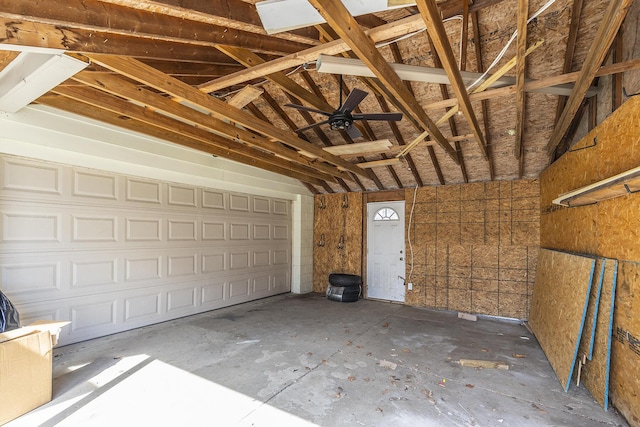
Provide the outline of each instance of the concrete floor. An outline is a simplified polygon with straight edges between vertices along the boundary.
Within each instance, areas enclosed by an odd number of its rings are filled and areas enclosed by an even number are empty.
[[[538,344],[524,327],[515,322],[481,319],[475,322],[460,319],[454,314],[367,300],[350,303],[333,302],[317,294],[279,296],[54,349],[54,401],[8,424],[8,426],[217,426],[264,426],[311,425],[334,426],[578,426],[627,425],[614,409],[604,412],[583,387],[572,386],[565,394]],[[464,368],[456,362],[462,358],[506,361],[510,370]]]

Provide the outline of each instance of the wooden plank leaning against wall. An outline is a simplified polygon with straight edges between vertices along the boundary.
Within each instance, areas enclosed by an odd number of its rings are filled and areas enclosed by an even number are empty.
[[[632,425],[640,425],[640,345],[629,342],[629,337],[636,340],[640,337],[640,236],[640,194],[633,194],[602,201],[596,204],[571,208],[553,205],[551,201],[559,195],[621,173],[640,165],[640,97],[632,97],[615,112],[578,142],[566,153],[541,174],[541,247],[600,256],[619,260],[612,343],[610,395],[613,403]]]

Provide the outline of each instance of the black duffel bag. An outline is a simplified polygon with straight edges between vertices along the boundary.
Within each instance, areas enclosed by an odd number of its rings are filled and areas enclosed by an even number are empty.
[[[17,310],[8,298],[0,291],[0,333],[16,329],[20,327],[19,314]]]

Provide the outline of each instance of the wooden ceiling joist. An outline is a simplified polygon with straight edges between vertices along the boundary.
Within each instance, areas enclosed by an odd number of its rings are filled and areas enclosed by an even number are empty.
[[[155,89],[181,100],[185,100],[204,109],[220,120],[225,119],[259,133],[268,138],[279,141],[296,149],[310,152],[322,160],[356,174],[362,174],[362,170],[351,163],[323,151],[318,147],[303,140],[291,133],[254,118],[249,114],[237,109],[231,108],[224,102],[214,98],[205,93],[168,76],[131,58],[103,55],[90,55],[92,61]],[[268,150],[272,148],[262,147]]]
[[[440,12],[435,0],[417,0],[417,5],[426,24],[429,33],[451,83],[454,92],[459,101],[459,106],[465,116],[478,143],[481,153],[487,161],[486,144],[484,137],[477,120],[461,75],[459,70],[442,20],[440,16]]]
[[[404,85],[402,81],[377,49],[373,40],[362,30],[341,2],[329,2],[317,0],[308,0],[312,4],[340,37],[345,41],[364,63],[368,66],[399,102],[403,104],[429,133],[445,152],[458,164],[459,160],[456,152],[449,144],[433,121],[428,116],[421,106]]]
[[[516,114],[515,133],[514,156],[519,160],[518,175],[522,178],[524,165],[524,135],[526,103],[526,94],[524,90],[524,86],[526,74],[526,70],[527,30],[527,25],[529,4],[529,0],[518,0],[517,30],[516,81]]]
[[[611,0],[601,21],[597,32],[583,65],[582,69],[574,87],[574,91],[568,100],[561,116],[547,145],[547,153],[551,155],[561,141],[569,127],[584,98],[586,92],[604,59],[622,23],[633,0]]]
[[[240,0],[211,1],[205,2],[198,0],[181,0],[178,7],[175,1],[167,0],[98,0],[104,3],[109,3],[137,10],[146,11],[158,15],[166,15],[185,20],[204,23],[210,25],[250,32],[262,35],[266,34],[256,10],[250,3]],[[316,35],[308,29],[301,29],[294,32],[279,33],[271,36],[284,40],[313,45],[319,44]]]
[[[294,81],[283,72],[278,72],[264,76],[264,77],[295,97],[316,108],[321,110],[330,112],[334,110],[329,104],[304,88]],[[257,55],[247,49],[229,46],[218,46],[219,50],[238,62],[248,68],[265,63],[265,61]]]
[[[228,159],[314,184],[318,184],[325,179],[332,179],[326,175],[320,174],[310,168],[304,168],[294,163],[268,154],[256,152],[245,146],[239,145],[234,146],[224,139],[217,137],[206,131],[189,126],[168,117],[160,117],[152,112],[107,94],[96,94],[97,90],[88,88],[65,88],[59,87],[54,91],[61,96],[53,96],[49,95],[39,98],[38,102],[76,114],[169,141],[181,145]]]
[[[299,66],[308,62],[314,62],[320,54],[331,55],[340,54],[350,49],[349,45],[342,40],[334,40],[334,41],[317,46],[258,65],[248,70],[232,74],[201,85],[198,88],[209,93],[231,86],[244,83],[250,80]],[[368,30],[365,33],[376,43],[388,40],[423,30],[425,26],[423,20],[418,16],[411,16],[406,18]]]
[[[87,33],[102,42],[113,36],[122,36],[142,39],[152,42],[167,42],[191,46],[213,47],[217,44],[237,45],[263,53],[290,54],[309,47],[309,45],[291,41],[284,43],[279,39],[268,35],[249,32],[243,30],[194,21],[186,21],[182,18],[132,9],[95,0],[66,0],[62,3],[56,0],[42,0],[35,2],[28,0],[0,0],[0,17],[7,18],[25,23],[41,23],[51,25],[58,29],[67,31],[71,34],[78,32]],[[121,54],[127,54],[127,45],[121,45]]]

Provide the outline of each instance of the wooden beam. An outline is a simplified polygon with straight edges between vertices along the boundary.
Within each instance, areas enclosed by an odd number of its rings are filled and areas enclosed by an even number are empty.
[[[415,98],[409,92],[402,81],[376,47],[374,41],[361,30],[357,23],[342,3],[323,0],[308,0],[312,4],[329,24],[351,48],[366,65],[373,71],[376,76],[387,88],[418,120],[421,126],[428,130],[431,136],[454,161],[458,163],[457,153],[449,144],[433,121],[428,116]]]
[[[612,75],[612,112],[619,108],[623,102],[623,75],[620,73]],[[623,57],[623,27],[621,26],[615,39],[612,48],[611,62],[615,64],[621,61]]]
[[[481,106],[485,139],[485,148],[487,153],[488,161],[489,176],[490,180],[494,180],[495,178],[493,155],[492,156],[491,134],[489,131],[489,127],[488,116],[489,118],[488,103],[486,100],[481,100]],[[483,73],[485,70],[483,64],[482,50],[480,41],[481,37],[478,20],[477,11],[473,11],[471,14],[471,19],[475,43],[474,42],[476,57],[476,62],[477,72]],[[476,2],[473,3],[475,6]]]
[[[357,163],[357,166],[362,167],[360,168],[367,169],[377,167],[395,165],[399,164],[401,162],[400,159],[396,158],[388,158],[390,159],[385,159],[379,160],[369,161],[361,163]]]
[[[461,43],[461,47],[460,68],[459,66],[460,71],[465,71],[467,67],[466,66],[467,59],[468,41],[469,10],[469,0],[462,0],[463,4],[462,22]]]
[[[278,86],[283,90],[289,93],[313,107],[324,111],[331,112],[335,109],[324,100],[319,98],[294,81],[283,72],[278,72],[264,76],[264,77]],[[224,46],[220,45],[216,47],[222,52],[248,68],[265,63],[263,59],[249,50],[240,47]]]
[[[424,185],[416,165],[409,153],[405,157],[409,168],[412,174],[417,185],[421,187]],[[389,125],[396,140],[399,146],[405,146],[406,142],[403,136],[398,127],[396,122],[389,122]],[[381,94],[376,96],[376,98],[383,112],[390,112],[389,108],[385,98]],[[434,157],[432,161],[434,168],[437,172],[440,168],[436,158]]]
[[[111,3],[129,8],[148,12],[158,15],[167,15],[185,20],[204,23],[209,25],[245,31],[262,35],[266,35],[259,16],[254,5],[240,0],[232,0],[204,2],[199,0],[181,0],[177,2],[173,0],[98,0],[104,3]],[[284,40],[313,45],[319,44],[316,35],[307,29],[301,29],[294,32],[289,32],[272,35],[272,37],[280,38]]]
[[[452,51],[444,25],[440,16],[438,7],[435,0],[417,0],[417,4],[421,14],[426,23],[427,29],[433,41],[451,83],[454,92],[459,101],[459,106],[465,116],[478,143],[481,152],[484,158],[488,160],[485,140],[476,118],[466,89],[463,82]]]
[[[235,85],[270,74],[299,66],[307,62],[314,62],[320,54],[335,55],[351,50],[349,46],[344,40],[335,40],[330,42],[273,60],[241,72],[237,72],[201,85],[199,88],[207,92],[211,92]],[[417,16],[411,16],[406,18],[368,30],[366,34],[376,43],[412,33],[424,29],[425,25],[421,17]]]
[[[36,2],[29,0],[0,0],[0,17],[24,23],[38,23],[50,25],[70,33],[90,34],[96,41],[92,44],[107,42],[113,36],[143,39],[149,43],[158,41],[211,48],[218,44],[225,44],[243,46],[263,53],[290,54],[308,48],[310,44],[291,41],[285,42],[281,39],[264,34],[257,34],[243,30],[194,21],[186,21],[182,18],[135,9],[107,3],[101,3],[94,0],[67,0],[62,4],[56,0],[40,0]],[[128,55],[126,44],[120,46],[120,54]]]
[[[0,50],[0,72],[19,55],[20,52],[16,51],[10,51]]]
[[[0,28],[5,28],[4,37],[0,38],[0,45],[5,44],[62,49],[77,52],[113,54],[117,55],[125,53],[134,57],[156,59],[190,61],[196,58],[200,61],[211,63],[223,63],[228,62],[228,58],[216,50],[206,46],[189,45],[182,43],[163,41],[157,41],[151,44],[148,40],[130,35],[112,34],[107,38],[95,36],[93,32],[87,30],[69,29],[46,23],[20,21],[0,16]]]
[[[468,183],[468,178],[462,150],[459,141],[455,141],[454,146],[458,155],[460,168],[464,183]],[[436,68],[442,68],[442,64],[431,38],[427,33],[427,38],[431,49],[433,62]],[[448,119],[449,128],[453,137],[458,136],[457,128],[454,115],[451,115]],[[443,99],[448,99],[450,98],[446,84],[439,84],[441,95]]]
[[[249,85],[247,85],[242,89],[231,97],[227,102],[227,104],[235,108],[241,109],[248,104],[252,102],[257,98],[263,93],[263,89],[259,88]]]
[[[578,79],[575,84],[574,91],[570,97],[556,126],[547,146],[547,153],[551,155],[562,139],[570,125],[572,120],[581,104],[585,94],[593,79],[623,21],[630,6],[634,0],[611,0],[603,17],[591,47],[588,52]]]
[[[244,146],[233,147],[226,141],[205,131],[194,128],[188,129],[187,125],[166,117],[154,117],[154,114],[141,107],[130,105],[125,101],[100,92],[94,89],[68,88],[59,87],[54,90],[61,96],[46,95],[38,99],[38,102],[66,111],[123,128],[155,137],[180,145],[219,156],[248,165],[301,180],[308,183],[319,184],[321,179],[313,176],[317,175],[313,169],[304,170],[294,163],[283,159],[261,153]],[[82,100],[91,101],[87,103]]]
[[[583,5],[583,0],[573,0],[570,25],[567,41],[562,72],[567,73],[571,72],[573,61],[580,22],[581,13]],[[568,98],[568,96],[559,96],[554,124],[558,122]]]
[[[527,81],[524,86],[524,91],[529,91],[561,84],[574,82],[581,76],[581,71],[568,73],[536,80]],[[593,76],[598,77],[640,69],[640,58],[619,63],[600,67]],[[470,96],[471,101],[477,101],[493,99],[500,97],[511,96],[515,94],[516,90],[516,85],[512,85],[494,89],[472,94]],[[440,109],[457,105],[459,100],[453,98],[446,100],[433,102],[424,107],[428,110]]]
[[[336,156],[331,155],[323,151],[318,147],[303,140],[291,133],[280,129],[268,123],[255,119],[249,114],[237,109],[231,108],[225,103],[205,93],[168,76],[136,60],[124,57],[103,55],[91,55],[90,58],[95,62],[106,68],[116,71],[128,77],[165,93],[179,100],[185,100],[204,109],[217,118],[228,120],[297,149],[311,153],[323,160],[336,166],[357,174],[361,174],[362,170],[354,165]]]
[[[182,121],[191,125],[206,129],[213,133],[226,135],[232,141],[241,141],[293,161],[302,165],[312,167],[332,176],[343,176],[342,172],[335,168],[326,164],[314,162],[295,151],[282,146],[261,136],[214,118],[160,95],[138,87],[122,78],[115,76],[104,76],[99,80],[95,80],[92,74],[82,72],[75,75],[73,79],[95,88],[132,101],[145,106],[154,111],[160,111],[173,117],[177,117]],[[227,111],[232,109],[225,103],[219,100],[226,106]]]
[[[517,29],[516,81],[516,97],[515,101],[516,109],[515,137],[514,152],[515,157],[520,160],[519,165],[519,177],[522,178],[523,164],[521,157],[523,157],[524,145],[523,141],[524,137],[526,102],[526,94],[524,90],[524,86],[526,74],[526,70],[527,28],[527,24],[529,4],[529,0],[518,0]]]
[[[366,155],[387,152],[392,145],[388,139],[384,139],[382,140],[370,141],[359,143],[340,145],[322,148],[326,151],[338,156]]]

